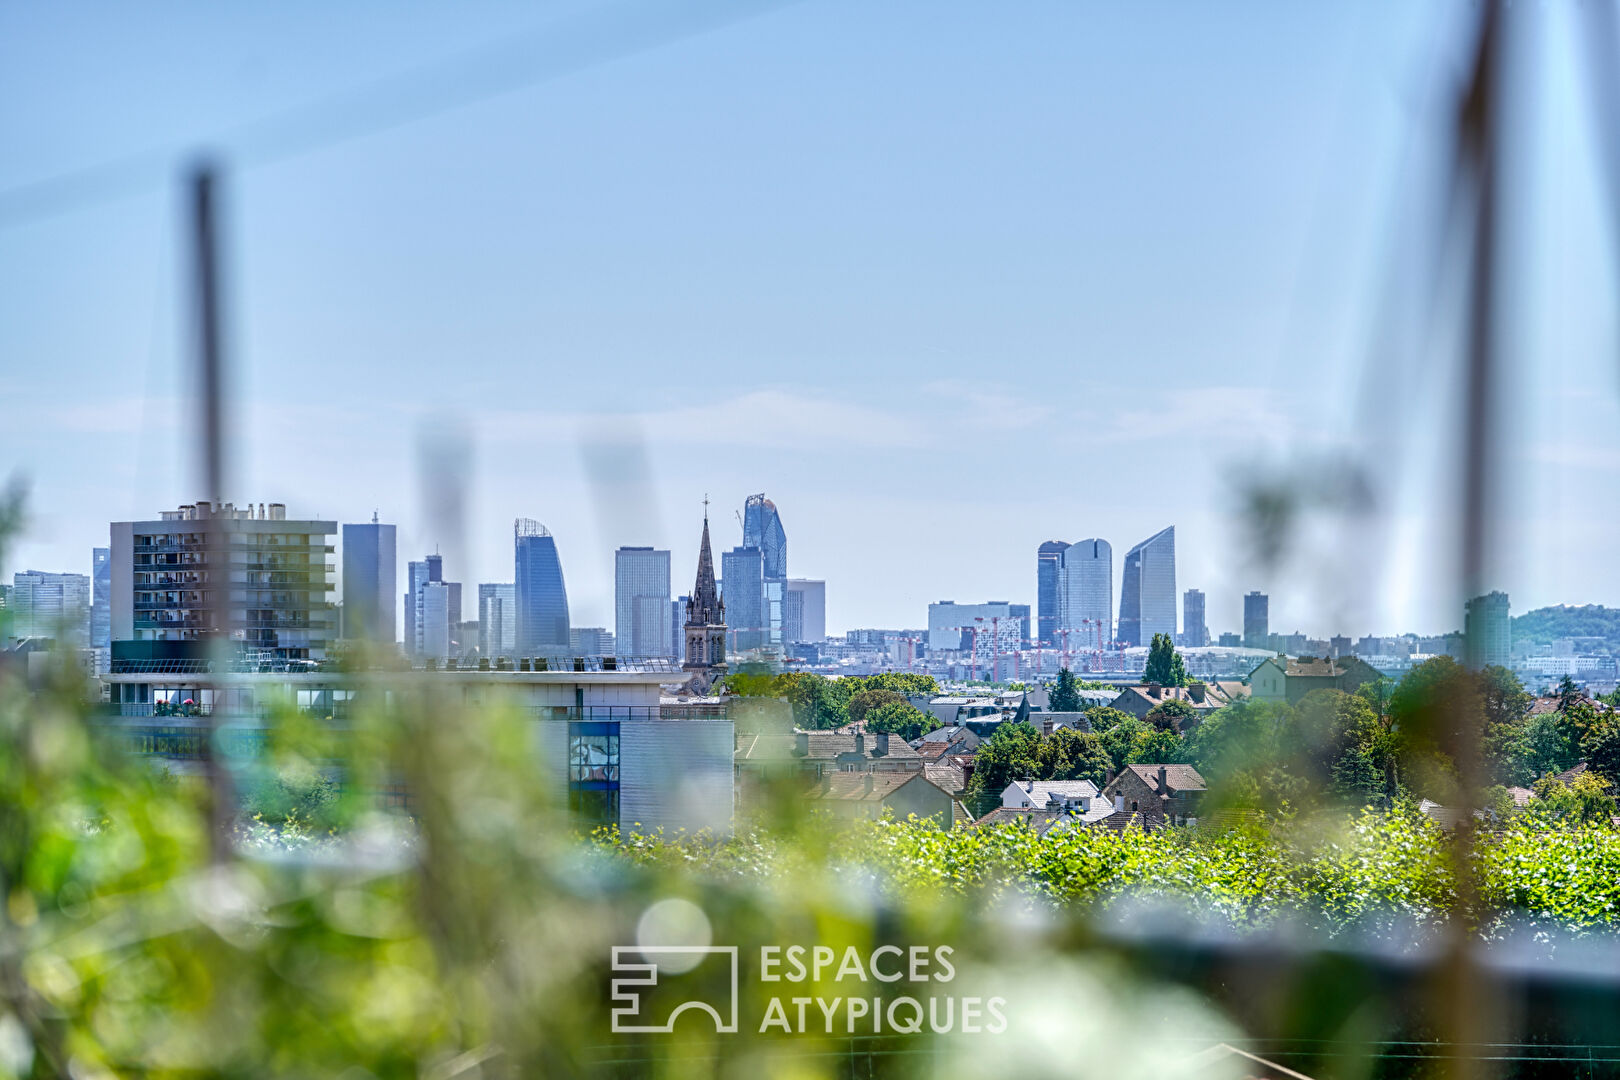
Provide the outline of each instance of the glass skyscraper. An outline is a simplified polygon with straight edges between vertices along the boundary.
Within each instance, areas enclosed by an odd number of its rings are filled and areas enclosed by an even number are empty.
[[[1059,579],[1062,553],[1070,546],[1062,541],[1046,541],[1039,546],[1037,556],[1037,624],[1036,631],[1038,642],[1049,644],[1056,642],[1056,631],[1060,628],[1059,615],[1061,604]]]
[[[1183,626],[1182,643],[1188,647],[1201,647],[1209,644],[1209,637],[1206,619],[1206,600],[1204,592],[1197,589],[1188,589],[1183,595]]]
[[[516,616],[515,585],[510,583],[483,583],[478,585],[479,639],[479,653],[483,658],[512,657],[516,645]]]
[[[1268,648],[1269,632],[1269,599],[1267,594],[1257,591],[1252,591],[1244,596],[1243,635],[1243,647],[1261,649]]]
[[[90,646],[97,648],[110,648],[111,617],[110,612],[111,578],[111,549],[106,547],[92,549],[92,597],[90,631]]]
[[[565,656],[571,648],[569,609],[563,573],[555,542],[550,531],[533,519],[517,519],[514,523],[516,622],[518,656]]]
[[[1150,644],[1154,635],[1163,633],[1174,639],[1177,619],[1177,594],[1175,572],[1175,537],[1172,525],[1133,547],[1125,556],[1117,637],[1120,643],[1129,646]]]
[[[1091,538],[1067,546],[1058,556],[1057,579],[1057,623],[1055,636],[1071,650],[1107,648],[1113,641],[1112,622],[1113,602],[1112,579],[1112,547],[1106,540]]]
[[[732,652],[743,652],[760,648],[770,642],[770,627],[767,620],[765,583],[763,575],[764,556],[758,547],[741,546],[722,554],[721,593],[723,597]]]
[[[395,596],[396,580],[396,527],[391,524],[379,524],[374,514],[373,522],[364,524],[343,524],[342,529],[343,604],[342,637],[349,639],[362,639],[391,646],[396,640]]]
[[[772,501],[761,493],[748,497],[745,503],[743,547],[758,549],[762,564],[761,589],[760,639],[758,646],[783,646],[787,598],[787,539],[777,509]]]
[[[669,618],[671,559],[670,552],[649,547],[620,547],[615,554],[615,624],[614,633],[619,655],[627,657],[668,657],[675,654]]]

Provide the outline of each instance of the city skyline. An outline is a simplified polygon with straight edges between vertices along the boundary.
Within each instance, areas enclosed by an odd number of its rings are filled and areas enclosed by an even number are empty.
[[[17,364],[0,385],[37,406],[13,415],[5,468],[32,480],[32,525],[4,569],[80,570],[106,523],[199,497],[191,428],[167,421],[189,407],[179,232],[170,178],[199,146],[219,148],[224,188],[232,438],[228,498],[259,492],[337,520],[363,523],[381,505],[406,551],[442,549],[465,583],[511,579],[500,522],[534,513],[557,533],[582,623],[612,624],[611,552],[649,544],[689,562],[694,542],[681,531],[707,491],[737,492],[714,521],[718,549],[738,543],[732,507],[762,489],[791,510],[795,571],[829,581],[829,628],[904,624],[941,592],[1035,601],[1026,552],[1050,536],[1144,537],[1173,515],[1181,538],[1180,579],[1207,592],[1211,628],[1236,626],[1244,591],[1269,591],[1276,625],[1442,631],[1459,610],[1449,471],[1425,436],[1401,442],[1363,410],[1385,245],[1400,220],[1395,194],[1425,187],[1402,151],[1426,122],[1391,86],[1440,100],[1451,70],[1432,16],[1411,7],[1293,10],[1252,21],[1209,9],[1180,13],[1191,53],[1121,11],[1036,5],[1010,22],[999,12],[900,7],[863,13],[859,40],[842,32],[838,7],[800,6],[547,83],[275,165],[255,167],[224,133],[258,117],[393,73],[380,58],[309,54],[293,76],[260,52],[311,40],[308,12],[276,11],[249,36],[170,12],[108,12],[106,37],[69,48],[76,20],[45,8],[11,15],[58,49],[8,50],[0,81],[38,106],[6,116],[2,187],[165,146],[176,169],[126,197],[10,228],[0,259],[0,321]],[[1522,351],[1534,393],[1516,393],[1504,503],[1613,505],[1620,494],[1620,402],[1608,392],[1613,325],[1613,276],[1587,192],[1553,185],[1539,265],[1555,280],[1553,315]],[[1304,533],[1297,558],[1272,571],[1257,565],[1232,474],[1314,474],[1356,455],[1382,484],[1379,520],[1335,544],[1330,523]],[[1525,605],[1620,601],[1620,575],[1595,535],[1534,514],[1514,528],[1512,557],[1488,581]],[[460,539],[409,464],[442,428],[468,435]],[[421,12],[393,26],[398,64],[425,64],[477,43],[471,14]],[[1452,369],[1441,363],[1376,374],[1379,402],[1447,401]],[[992,418],[1025,433],[1011,457],[959,453],[960,434]],[[1557,111],[1548,176],[1577,175],[1590,148]],[[1179,141],[1148,136],[1184,121],[1189,93],[1209,104],[1213,127]],[[488,33],[531,25],[534,13],[490,3]],[[989,503],[1023,535],[961,528]],[[1208,165],[1211,138],[1224,149],[1206,183],[1186,191],[1176,179]],[[1171,513],[1142,498],[1171,475],[1180,501]],[[367,32],[361,14],[332,12],[334,39]],[[903,482],[858,485],[875,464]],[[173,82],[140,75],[161,54]],[[1559,86],[1550,105],[1580,115]],[[1166,289],[1187,300],[1166,320]],[[511,393],[541,379],[544,399]]]

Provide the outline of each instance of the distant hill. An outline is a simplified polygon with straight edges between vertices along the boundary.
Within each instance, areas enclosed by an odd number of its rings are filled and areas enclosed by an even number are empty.
[[[1620,642],[1620,610],[1593,604],[1582,606],[1561,605],[1533,610],[1511,619],[1512,642],[1515,649],[1536,644],[1547,644],[1556,639],[1572,637],[1601,637],[1612,644]]]

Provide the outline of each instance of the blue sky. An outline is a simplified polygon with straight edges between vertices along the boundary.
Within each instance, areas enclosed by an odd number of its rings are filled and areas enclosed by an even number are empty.
[[[292,513],[399,523],[402,559],[440,546],[462,581],[511,580],[510,521],[535,516],[557,534],[578,625],[611,624],[611,549],[622,543],[673,547],[679,589],[689,587],[704,495],[715,499],[716,540],[735,544],[744,496],[765,490],[782,509],[792,574],[828,579],[829,627],[921,626],[929,600],[1033,599],[1036,544],[1103,535],[1118,553],[1167,524],[1178,526],[1180,586],[1205,589],[1213,631],[1237,627],[1243,590],[1271,588],[1274,628],[1361,633],[1454,627],[1443,446],[1457,382],[1443,333],[1407,357],[1382,353],[1376,331],[1426,217],[1443,113],[1468,48],[1458,5],[796,3],[643,48],[653,6],[473,4],[5,5],[0,15],[0,387],[10,403],[0,469],[30,478],[35,521],[6,568],[84,569],[107,524],[196,499],[176,193],[172,182],[192,149],[212,145],[227,168],[231,349],[236,366],[232,498],[288,502]],[[1520,324],[1508,415],[1510,481],[1496,579],[1520,609],[1556,601],[1620,603],[1608,524],[1619,488],[1612,263],[1567,28],[1550,15],[1525,36],[1538,73],[1522,189]],[[1305,467],[1307,479],[1344,452],[1361,456],[1383,501],[1371,523],[1318,516],[1285,566],[1255,567],[1236,518],[1235,471]],[[554,55],[535,42],[579,40],[585,68],[350,139],[321,138],[399,107],[460,100]],[[4,218],[5,190],[126,158],[104,199],[80,200],[57,214]],[[424,492],[423,443],[454,450],[433,475],[465,492],[458,502]],[[287,125],[260,119],[318,105]],[[1548,508],[1580,509],[1581,529]]]

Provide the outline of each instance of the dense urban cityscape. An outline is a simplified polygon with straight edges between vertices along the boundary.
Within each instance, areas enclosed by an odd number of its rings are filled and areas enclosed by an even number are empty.
[[[522,518],[513,524],[513,581],[467,585],[447,578],[443,556],[427,552],[400,565],[394,524],[295,520],[280,503],[212,506],[201,501],[142,522],[112,522],[107,545],[91,548],[91,572],[18,570],[0,592],[8,649],[37,647],[61,634],[84,653],[86,669],[102,675],[127,656],[179,655],[204,637],[206,611],[192,562],[206,522],[221,523],[258,552],[242,582],[262,588],[233,595],[228,634],[249,656],[270,661],[325,662],[350,641],[397,644],[404,659],[476,666],[536,656],[680,660],[689,595],[676,593],[669,550],[627,545],[614,551],[613,626],[580,626],[571,621],[565,575],[557,541],[542,523]],[[1198,587],[1178,592],[1174,525],[1129,548],[1120,567],[1117,609],[1112,545],[1105,539],[1041,542],[1035,551],[1034,602],[941,600],[929,604],[914,628],[859,628],[829,637],[826,624],[827,581],[789,576],[787,531],[774,501],[755,493],[741,507],[739,543],[719,553],[716,580],[726,607],[726,649],[731,661],[826,675],[915,672],[953,683],[1048,681],[1064,668],[1100,681],[1127,682],[1140,678],[1154,637],[1165,635],[1175,643],[1191,675],[1243,680],[1268,656],[1356,658],[1395,678],[1432,656],[1450,656],[1473,667],[1506,667],[1537,689],[1567,676],[1601,694],[1616,688],[1615,645],[1601,624],[1604,609],[1547,609],[1534,613],[1515,645],[1508,595],[1497,590],[1467,602],[1457,631],[1439,635],[1279,632],[1269,623],[1269,596],[1257,590],[1242,595],[1243,626],[1213,632],[1206,622],[1206,596]]]

